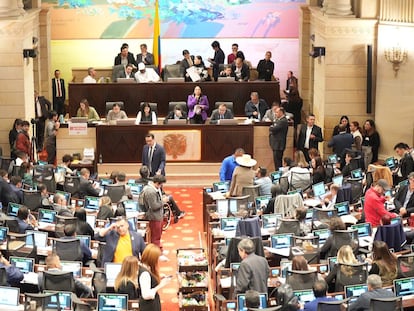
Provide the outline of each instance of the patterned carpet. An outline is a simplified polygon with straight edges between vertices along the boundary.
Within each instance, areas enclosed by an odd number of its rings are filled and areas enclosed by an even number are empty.
[[[163,311],[172,311],[179,310],[177,294],[178,290],[178,284],[176,274],[177,269],[176,250],[180,248],[192,248],[205,247],[205,241],[203,233],[202,210],[202,189],[198,188],[190,188],[182,189],[165,187],[166,193],[171,194],[177,203],[180,209],[186,213],[185,217],[181,219],[175,224],[172,222],[167,231],[164,231],[162,237],[162,243],[164,250],[169,250],[168,258],[171,259],[167,262],[160,262],[160,273],[167,275],[175,275],[171,283],[160,291]]]

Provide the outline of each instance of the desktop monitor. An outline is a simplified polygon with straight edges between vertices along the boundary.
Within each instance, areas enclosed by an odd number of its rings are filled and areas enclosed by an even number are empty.
[[[219,182],[214,182],[213,185],[213,191],[215,192],[219,192],[217,191],[224,193],[228,191],[229,190],[230,182],[228,181],[223,181]]]
[[[85,209],[90,210],[97,211],[99,208],[99,197],[85,196]]]
[[[271,173],[270,172],[270,177],[273,183],[275,183],[279,182],[279,181],[282,176],[282,172],[280,171],[275,171]]]
[[[363,237],[371,236],[372,234],[372,228],[370,223],[361,223],[350,226],[352,229],[356,229],[358,234],[358,238]]]
[[[0,244],[3,244],[7,242],[7,238],[8,228],[6,227],[0,227]]]
[[[130,183],[132,184],[128,184],[130,188],[132,196],[133,195],[138,195],[142,192],[143,188],[144,185],[140,183]]]
[[[261,209],[259,210],[266,208],[271,198],[271,195],[265,195],[263,196],[255,197],[255,201],[256,209]]]
[[[345,297],[348,298],[350,298],[350,301],[351,303],[357,300],[358,297],[362,294],[368,291],[368,286],[365,284],[356,284],[358,285],[354,285],[344,286]]]
[[[245,294],[237,294],[237,311],[246,311],[248,310],[245,303]],[[260,304],[259,309],[267,308],[267,293],[261,293],[259,294],[260,300]]]
[[[9,202],[7,211],[7,215],[10,216],[17,216],[17,213],[20,207],[24,206],[22,205],[17,203]]]
[[[333,184],[335,184],[341,187],[343,184],[343,175],[337,175],[333,177],[332,180]]]
[[[102,294],[98,294],[97,305],[97,311],[119,311],[128,310],[128,295],[126,294],[100,293]]]
[[[56,223],[56,216],[57,212],[55,210],[43,209],[39,209],[38,216],[38,221],[41,222],[45,223],[54,224]]]
[[[228,217],[226,218],[221,218],[220,221],[220,229],[223,231],[235,231],[238,223],[239,219],[238,217]]]
[[[414,295],[414,277],[411,277],[407,278],[397,279],[393,280],[394,292],[396,296],[402,296],[404,299],[404,296],[410,296]]]
[[[361,168],[357,168],[359,169],[352,170],[351,173],[351,178],[354,179],[363,179],[363,173]]]
[[[293,291],[294,296],[296,296],[297,297],[299,302],[304,305],[305,304],[315,299],[314,294],[312,289],[308,289],[304,290],[297,290]]]
[[[340,216],[349,215],[350,213],[349,206],[349,202],[347,201],[343,201],[345,202],[338,203],[334,205],[334,206],[337,211],[337,214],[340,218]]]
[[[312,188],[314,196],[315,197],[319,197],[319,198],[325,194],[326,193],[325,189],[325,185],[324,182],[320,182],[313,185],[312,184]]]
[[[293,241],[293,234],[276,234],[271,236],[271,247],[277,249],[291,248]]]
[[[61,261],[61,270],[67,272],[73,272],[73,276],[76,278],[80,278],[82,275],[82,262],[80,261]]]
[[[24,273],[34,272],[34,258],[10,256],[9,260],[12,265],[14,264],[15,267],[19,268],[20,271]]]
[[[27,230],[26,233],[27,234],[26,239],[26,245],[29,246],[34,246],[34,245],[38,248],[46,248],[48,243],[48,232],[44,231],[32,230]]]
[[[329,154],[327,160],[328,164],[336,164],[338,160],[338,158],[336,154],[331,154],[330,156]]]

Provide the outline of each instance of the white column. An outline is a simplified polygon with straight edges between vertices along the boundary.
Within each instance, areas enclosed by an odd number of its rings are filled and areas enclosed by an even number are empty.
[[[329,4],[326,4],[327,0],[325,0],[324,3],[324,9],[326,14],[331,15],[343,16],[352,15],[353,13],[352,11],[351,0],[329,0]]]
[[[22,0],[0,0],[0,18],[17,17],[24,15],[25,13],[23,6]]]

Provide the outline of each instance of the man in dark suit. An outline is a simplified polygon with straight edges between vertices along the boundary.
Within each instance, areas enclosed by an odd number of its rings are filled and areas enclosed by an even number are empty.
[[[286,117],[284,108],[280,107],[276,109],[276,116],[277,118],[270,127],[269,132],[270,130],[269,137],[269,143],[273,151],[273,155],[275,170],[278,170],[279,167],[282,167],[282,161],[283,155],[286,145],[286,139],[288,128],[288,121]]]
[[[268,105],[264,99],[259,99],[259,95],[258,92],[252,92],[250,96],[251,99],[245,104],[245,113],[248,118],[251,118],[256,119],[260,121],[264,116],[265,115],[268,108]]]
[[[272,80],[272,78],[274,70],[274,63],[275,62],[271,61],[272,53],[268,50],[265,54],[265,58],[259,61],[258,66],[257,64],[258,78],[259,80],[270,81]]]
[[[51,104],[49,100],[48,100],[43,96],[39,96],[39,92],[35,91],[34,96],[36,124],[36,125],[37,148],[39,152],[43,147],[45,132],[45,121],[47,120],[49,111],[51,110]]]
[[[53,100],[52,98],[53,104],[53,109],[57,112],[58,116],[66,114],[65,113],[65,101],[66,93],[64,80],[60,78],[60,70],[55,70],[54,74],[55,78],[52,79],[52,90]]]
[[[121,52],[115,57],[114,62],[114,66],[123,64],[125,65],[129,64],[133,64],[136,68],[137,67],[137,63],[135,60],[133,53],[129,52],[129,46],[127,43],[123,43],[120,49]]]
[[[213,110],[213,111],[210,118],[210,124],[217,124],[218,122],[218,120],[225,119],[232,119],[234,118],[233,114],[230,109],[227,109],[227,107],[224,103],[219,105],[218,109]]]
[[[308,153],[309,149],[313,148],[318,149],[318,144],[323,141],[322,131],[320,127],[315,124],[315,118],[314,114],[309,114],[306,120],[307,123],[306,126],[302,125],[300,129],[297,142],[297,149],[303,151],[307,161],[311,161]]]
[[[290,90],[291,85],[297,89],[298,89],[298,79],[294,76],[292,71],[288,71],[287,76],[286,86],[286,90]]]
[[[397,154],[400,158],[399,165],[398,163],[398,168],[393,172],[394,184],[396,184],[406,179],[406,178],[410,173],[414,171],[414,161],[411,155],[409,146],[405,143],[401,142],[394,146],[394,149]]]
[[[408,176],[408,178],[409,184],[405,186],[401,187],[395,195],[394,199],[394,203],[396,210],[396,211],[399,215],[403,217],[406,216],[410,216],[411,213],[414,213],[414,194],[413,196],[414,188],[414,172],[411,172]]]
[[[185,81],[190,82],[192,81],[188,74],[187,73],[187,69],[193,66],[194,64],[194,56],[189,54],[191,53],[186,49],[182,51],[182,53],[184,57],[180,63],[180,70],[182,74],[182,75],[185,79]]]
[[[79,189],[79,198],[83,199],[86,196],[91,196],[98,197],[99,195],[99,190],[95,188],[89,180],[90,175],[90,171],[86,168],[82,168],[80,172],[81,176],[80,177],[79,184],[80,182]]]
[[[118,80],[118,78],[131,78],[135,80],[135,76],[133,72],[133,64],[130,63],[125,66],[124,70],[122,70],[118,71],[116,79]]]
[[[214,56],[214,58],[208,58],[208,61],[212,64],[213,74],[214,81],[217,81],[220,71],[220,64],[224,64],[225,56],[224,52],[223,51],[220,47],[220,43],[217,41],[213,41],[211,45],[214,51],[215,51]]]
[[[152,133],[148,133],[145,138],[146,143],[143,148],[142,157],[142,165],[146,165],[150,171],[150,178],[157,174],[161,174],[161,175],[165,176],[165,172],[166,156],[164,148],[160,144],[156,143],[154,135]]]
[[[250,77],[250,70],[248,66],[242,59],[243,58],[238,57],[232,65],[232,71],[235,77],[235,80],[241,82],[245,81],[245,82],[249,81]]]
[[[332,138],[328,143],[328,147],[332,147],[333,148],[333,152],[338,155],[341,159],[341,169],[345,163],[344,159],[346,150],[351,149],[352,149],[353,138],[352,134],[346,132],[346,126],[342,124],[339,127],[339,134],[336,135],[332,137]]]

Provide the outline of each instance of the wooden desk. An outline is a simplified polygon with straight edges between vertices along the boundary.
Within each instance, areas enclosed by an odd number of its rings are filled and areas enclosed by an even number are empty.
[[[90,105],[95,108],[101,117],[106,117],[106,109],[105,105],[107,101],[123,101],[126,113],[130,117],[135,117],[139,109],[140,102],[145,101],[158,103],[158,116],[163,117],[167,115],[169,109],[167,104],[171,101],[187,101],[188,95],[192,94],[195,86],[199,85],[204,93],[208,96],[210,106],[209,115],[210,115],[217,101],[232,101],[234,104],[234,112],[235,116],[245,116],[244,110],[245,104],[250,98],[250,93],[256,90],[259,94],[260,98],[264,98],[270,107],[273,101],[280,101],[279,87],[279,83],[271,81],[267,82],[262,81],[241,83],[242,82],[223,83],[213,82],[191,83],[166,83],[124,84],[110,83],[98,84],[69,83],[69,106],[68,111],[70,116],[74,116],[79,106],[79,102],[84,98],[88,99]]]

